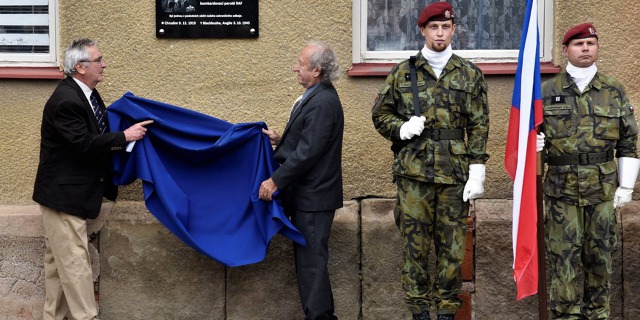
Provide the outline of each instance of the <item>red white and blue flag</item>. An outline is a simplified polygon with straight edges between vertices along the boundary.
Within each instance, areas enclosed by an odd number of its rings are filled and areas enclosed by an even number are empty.
[[[537,15],[538,9],[537,0],[527,0],[527,7],[525,15],[514,87],[505,154],[505,168],[507,172],[514,181],[513,200],[513,231],[514,277],[517,287],[517,300],[538,293],[538,254],[537,241],[536,148],[536,128],[542,121],[542,111],[541,88],[539,56],[539,36]]]

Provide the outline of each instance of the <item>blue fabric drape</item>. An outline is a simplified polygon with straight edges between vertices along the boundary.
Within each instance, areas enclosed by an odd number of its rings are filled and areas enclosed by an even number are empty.
[[[137,142],[131,153],[122,152],[116,155],[114,161],[114,182],[118,185],[127,185],[139,178],[142,182],[146,207],[159,221],[185,243],[213,259],[227,266],[239,266],[258,262],[264,259],[270,239],[278,232],[304,246],[304,239],[287,218],[278,202],[260,200],[257,193],[261,182],[269,178],[278,165],[273,161],[273,151],[267,136],[260,131],[267,126],[263,122],[233,124],[200,113],[175,106],[139,97],[128,92],[107,108],[111,131],[122,131],[135,123],[148,119],[155,120],[148,128],[145,138]]]

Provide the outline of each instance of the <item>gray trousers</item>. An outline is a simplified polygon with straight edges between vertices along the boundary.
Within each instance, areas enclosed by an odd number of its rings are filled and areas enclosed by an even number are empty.
[[[292,217],[293,224],[303,235],[307,243],[306,247],[294,244],[294,250],[297,279],[301,303],[305,314],[305,320],[338,319],[334,314],[334,305],[329,274],[327,266],[329,257],[328,244],[330,233],[335,211],[329,211],[311,212],[295,210]]]

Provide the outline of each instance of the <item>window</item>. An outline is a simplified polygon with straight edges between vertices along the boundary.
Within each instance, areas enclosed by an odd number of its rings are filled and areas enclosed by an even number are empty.
[[[417,25],[417,20],[423,8],[433,1],[425,0],[353,0],[353,63],[384,63],[397,62],[414,54],[424,46],[424,39]],[[455,53],[476,62],[517,62],[518,53],[526,2],[517,0],[449,0],[456,15],[455,21],[457,27],[452,44]],[[552,0],[538,0],[538,14],[541,44],[541,61],[551,61],[552,24]]]
[[[0,0],[0,67],[49,67],[58,65],[57,42],[57,19],[56,0]]]

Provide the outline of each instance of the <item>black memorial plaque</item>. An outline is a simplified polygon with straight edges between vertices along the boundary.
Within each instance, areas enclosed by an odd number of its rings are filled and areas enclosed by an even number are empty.
[[[258,0],[226,1],[167,0],[156,0],[156,38],[254,38],[259,36],[258,13]]]

